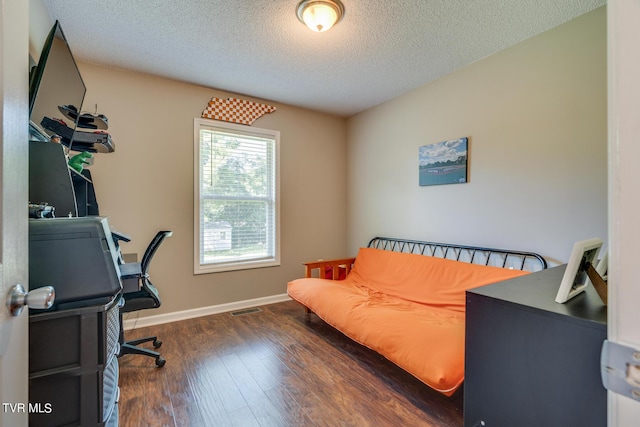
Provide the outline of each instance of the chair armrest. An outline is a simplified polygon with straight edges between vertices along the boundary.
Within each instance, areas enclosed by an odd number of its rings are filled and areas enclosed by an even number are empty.
[[[331,267],[332,271],[332,280],[338,280],[339,276],[339,271],[342,267],[348,275],[355,261],[355,257],[351,258],[346,258],[331,260],[321,260],[310,262],[306,262],[302,264],[305,266],[305,277],[312,277],[312,270],[319,269],[319,277],[324,277],[324,273],[327,267]]]

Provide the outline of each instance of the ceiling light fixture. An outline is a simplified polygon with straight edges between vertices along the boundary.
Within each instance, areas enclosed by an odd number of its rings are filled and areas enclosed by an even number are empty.
[[[318,32],[324,32],[340,21],[344,14],[344,7],[340,0],[303,0],[298,5],[296,9],[298,19],[306,25],[312,30]]]

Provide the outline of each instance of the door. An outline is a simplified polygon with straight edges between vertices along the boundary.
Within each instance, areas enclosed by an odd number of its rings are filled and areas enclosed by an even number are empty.
[[[27,287],[28,275],[28,220],[27,216],[28,168],[28,16],[29,2],[12,0],[0,2],[0,192],[0,395],[0,426],[26,426],[28,422],[28,315],[26,310],[18,317],[11,317],[5,305],[6,291],[17,282]]]
[[[640,51],[637,44],[640,39],[640,0],[610,0],[608,4],[609,108],[609,232],[610,238],[608,332],[609,340],[640,350],[639,306],[640,302],[640,277],[638,258],[640,254],[640,171],[638,164],[640,157]],[[609,392],[609,427],[637,426],[640,419],[640,401]]]

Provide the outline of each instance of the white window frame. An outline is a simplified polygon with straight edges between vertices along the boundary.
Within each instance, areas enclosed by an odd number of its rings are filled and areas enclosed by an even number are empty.
[[[280,170],[280,132],[268,129],[264,129],[243,125],[199,118],[194,118],[194,274],[203,274],[219,272],[269,267],[280,266]],[[201,129],[219,130],[228,133],[273,139],[275,143],[274,163],[275,191],[275,204],[274,233],[275,239],[273,256],[258,259],[240,260],[242,259],[213,263],[202,263],[203,256],[200,249],[204,247],[201,241],[201,208],[200,133]]]

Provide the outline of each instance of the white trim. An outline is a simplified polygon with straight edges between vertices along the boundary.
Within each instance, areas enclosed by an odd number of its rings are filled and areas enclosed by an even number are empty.
[[[129,313],[123,323],[124,330],[130,330],[138,328],[163,324],[200,317],[243,309],[292,300],[287,294],[280,294],[271,296],[205,307],[143,317],[139,317],[140,311]]]
[[[269,129],[250,127],[243,125],[200,118],[194,118],[194,238],[193,242],[194,250],[194,274],[205,274],[228,271],[280,266],[281,248],[280,213],[280,131]],[[274,179],[275,197],[274,240],[273,256],[260,260],[238,260],[226,263],[206,264],[200,264],[200,188],[201,184],[200,167],[200,130],[203,128],[215,129],[226,132],[232,132],[244,135],[273,139],[275,148],[274,157]]]
[[[637,48],[637,41],[640,36],[640,29],[637,24],[640,19],[640,2],[636,0],[610,0],[607,5],[608,57],[609,142],[608,156],[609,166],[608,186],[609,208],[608,214],[609,236],[608,304],[608,340],[640,350],[640,331],[638,327],[638,303],[640,296],[637,275],[637,252],[640,229],[638,222],[640,211],[637,184],[640,174],[637,167],[637,161],[640,151],[638,136],[640,129],[638,114],[640,107],[640,59]],[[625,427],[637,426],[640,418],[640,401],[608,391],[608,426]]]

